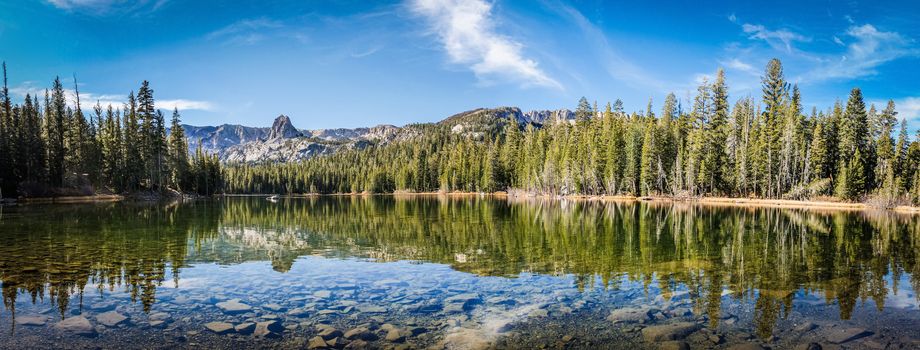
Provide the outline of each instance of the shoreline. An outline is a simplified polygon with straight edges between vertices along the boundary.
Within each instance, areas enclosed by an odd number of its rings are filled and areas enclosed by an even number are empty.
[[[502,198],[512,200],[549,200],[617,202],[642,202],[659,204],[672,203],[700,204],[708,206],[778,208],[822,210],[863,211],[887,211],[911,214],[920,214],[920,207],[900,205],[888,208],[876,207],[864,203],[842,202],[827,200],[799,200],[729,197],[708,197],[678,198],[663,196],[596,195],[569,195],[565,196],[538,194],[527,194],[523,195],[501,191],[488,193],[482,192],[405,192],[383,193],[336,193],[326,194],[312,193],[279,195],[275,194],[221,194],[216,197],[267,197],[276,195],[282,198],[342,197],[389,196],[397,198],[428,197],[479,197]],[[3,204],[68,204],[113,202],[137,199],[144,200],[148,199],[122,195],[102,194],[104,195],[20,198],[12,200],[5,199]]]
[[[800,200],[730,197],[714,197],[678,198],[663,196],[594,195],[574,195],[560,196],[537,194],[518,195],[501,191],[488,193],[482,192],[406,192],[384,193],[343,193],[321,194],[317,193],[277,195],[281,198],[340,197],[388,196],[408,198],[413,197],[482,197],[503,198],[517,200],[560,200],[583,201],[622,202],[677,203],[697,204],[711,206],[734,207],[785,208],[794,209],[825,210],[860,211],[887,211],[912,214],[920,213],[920,207],[900,205],[887,208],[871,206],[865,203],[843,202],[828,200]],[[268,197],[276,194],[223,194],[224,197]]]

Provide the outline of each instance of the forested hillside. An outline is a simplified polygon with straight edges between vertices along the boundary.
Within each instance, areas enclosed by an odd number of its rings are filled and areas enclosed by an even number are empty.
[[[406,126],[418,130],[418,137],[362,149],[351,149],[294,163],[236,164],[225,169],[225,191],[232,193],[287,193],[471,191],[480,192],[514,189],[540,194],[565,195],[579,194],[600,195],[732,196],[805,199],[828,195],[851,201],[874,200],[886,205],[920,199],[919,173],[920,143],[908,139],[906,121],[899,122],[893,101],[880,108],[866,105],[860,89],[854,87],[845,101],[839,101],[825,110],[804,110],[799,89],[785,80],[780,60],[770,60],[762,77],[762,95],[759,99],[744,97],[731,102],[723,70],[718,71],[713,81],[704,81],[698,88],[690,110],[682,110],[674,94],[668,95],[657,113],[650,100],[644,112],[625,113],[619,100],[600,109],[582,97],[571,121],[564,118],[547,118],[544,123],[522,122],[501,110],[479,110],[455,116],[440,123]]]
[[[90,112],[84,115],[76,82],[74,88],[74,99],[69,102],[59,77],[55,79],[50,90],[45,90],[43,98],[26,94],[21,104],[12,104],[7,85],[6,64],[3,63],[3,87],[0,91],[0,197],[29,196],[86,195],[97,193],[120,193],[144,191],[163,192],[171,190],[189,193],[211,194],[220,189],[220,168],[216,156],[206,155],[199,149],[191,158],[177,109],[172,112],[171,124],[167,126],[163,113],[154,106],[153,90],[145,80],[136,95],[132,92],[123,106],[102,106],[97,102]],[[168,134],[167,127],[173,132]]]

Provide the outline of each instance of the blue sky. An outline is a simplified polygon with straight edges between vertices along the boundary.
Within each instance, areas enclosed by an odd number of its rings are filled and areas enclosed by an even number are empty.
[[[768,59],[778,56],[784,63],[788,80],[799,83],[806,106],[824,109],[858,85],[868,100],[878,103],[894,98],[902,117],[920,120],[920,6],[912,2],[772,1],[762,5],[739,1],[529,1],[445,0],[369,1],[242,1],[117,0],[0,0],[0,60],[6,60],[14,99],[46,88],[57,74],[71,87],[75,73],[84,103],[119,103],[145,79],[151,82],[159,108],[179,107],[187,123],[198,125],[230,123],[267,127],[278,114],[290,115],[296,126],[308,129],[435,121],[457,112],[479,107],[518,106],[525,110],[572,108],[582,95],[602,105],[621,97],[628,111],[641,110],[652,97],[656,110],[669,91],[686,100],[700,80],[725,67],[732,100],[749,95],[759,96],[759,77]]]

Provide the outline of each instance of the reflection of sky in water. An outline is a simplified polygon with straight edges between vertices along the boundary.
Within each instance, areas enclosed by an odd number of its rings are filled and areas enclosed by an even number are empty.
[[[905,331],[920,331],[920,316],[916,292],[915,227],[905,218],[815,214],[803,211],[739,210],[613,205],[532,206],[491,201],[461,202],[321,199],[268,206],[262,201],[231,200],[226,203],[174,208],[174,217],[151,210],[143,216],[121,207],[96,209],[123,221],[92,215],[76,223],[0,220],[0,229],[12,227],[22,235],[0,235],[1,251],[12,254],[0,259],[0,276],[4,283],[4,297],[16,301],[17,315],[57,314],[43,285],[82,289],[84,293],[59,293],[70,301],[65,315],[78,316],[82,297],[83,314],[91,320],[112,308],[133,320],[123,328],[145,334],[201,332],[205,323],[217,321],[237,324],[274,317],[288,327],[284,337],[311,336],[319,321],[345,330],[360,323],[391,323],[403,328],[424,327],[419,346],[445,342],[479,348],[509,338],[518,328],[530,326],[537,330],[563,324],[567,317],[593,326],[602,335],[633,328],[605,320],[611,311],[628,307],[647,308],[642,325],[690,321],[722,331],[755,334],[759,338],[800,336],[794,327],[807,320],[832,328],[840,325],[870,328],[885,322],[890,312]],[[240,314],[227,314],[215,304],[235,299],[253,308]],[[159,312],[173,315],[168,326],[152,329],[146,322],[147,314]],[[9,312],[0,316],[0,328],[9,325]],[[38,333],[36,328],[20,328],[18,335]],[[886,308],[877,311],[876,300],[881,300]],[[627,337],[642,338],[635,330]],[[119,208],[129,213],[108,213]]]

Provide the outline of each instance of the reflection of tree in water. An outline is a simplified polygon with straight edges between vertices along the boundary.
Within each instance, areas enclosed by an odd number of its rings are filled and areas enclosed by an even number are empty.
[[[313,253],[333,257],[363,257],[381,261],[416,260],[450,264],[453,268],[477,274],[514,277],[522,272],[572,276],[578,288],[618,288],[623,280],[641,283],[648,292],[655,287],[666,300],[685,288],[696,312],[708,314],[712,327],[720,320],[723,294],[754,305],[756,329],[759,336],[769,336],[777,320],[789,314],[796,291],[819,295],[839,305],[841,318],[849,318],[858,301],[872,300],[881,310],[890,287],[886,275],[896,284],[903,273],[908,273],[914,290],[920,289],[920,240],[920,219],[888,213],[817,212],[792,209],[705,207],[683,204],[641,204],[539,201],[513,202],[460,198],[427,197],[410,199],[386,197],[330,197],[287,199],[274,204],[258,198],[235,198],[165,207],[122,204],[91,206],[21,208],[0,221],[0,275],[4,304],[12,311],[17,295],[30,295],[34,300],[47,298],[65,313],[70,296],[90,284],[102,290],[122,286],[147,309],[154,302],[156,289],[170,273],[178,285],[179,269],[192,262],[240,263],[246,261],[270,261],[275,271],[287,272],[298,257]]]
[[[227,201],[222,227],[263,228],[283,238],[274,249],[297,246],[300,253],[322,253],[332,256],[364,256],[384,261],[411,259],[451,264],[455,269],[483,275],[514,276],[524,271],[555,275],[572,274],[580,289],[598,284],[615,289],[621,278],[656,286],[667,300],[680,285],[688,289],[695,311],[708,313],[712,327],[720,318],[723,289],[733,298],[754,302],[757,334],[769,337],[777,320],[789,314],[796,290],[821,294],[830,302],[838,302],[841,318],[848,320],[858,300],[873,300],[881,310],[889,287],[885,278],[890,272],[896,282],[900,273],[909,272],[915,291],[918,286],[918,219],[890,213],[818,212],[794,209],[703,207],[686,204],[639,204],[537,201],[517,203],[472,199],[423,198],[403,200],[391,197],[355,198],[329,198],[291,199],[274,205],[261,200]]]
[[[82,307],[83,289],[91,284],[101,291],[111,291],[118,287],[124,288],[134,302],[140,301],[147,312],[155,301],[156,288],[161,285],[169,272],[178,284],[179,269],[184,266],[190,232],[215,231],[216,221],[198,211],[190,211],[174,206],[118,204],[99,205],[19,207],[11,214],[8,210],[0,225],[0,277],[4,305],[15,315],[15,303],[19,295],[29,295],[33,302],[46,299],[64,316],[72,295],[78,295]]]

